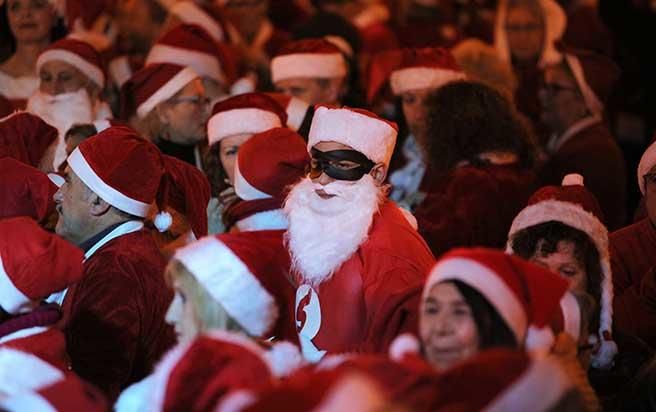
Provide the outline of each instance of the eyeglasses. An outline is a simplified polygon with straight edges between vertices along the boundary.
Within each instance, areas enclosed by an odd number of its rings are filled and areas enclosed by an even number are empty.
[[[654,173],[648,173],[644,175],[644,177],[645,187],[656,188],[656,172],[652,172]]]
[[[568,86],[556,83],[551,83],[543,82],[541,86],[542,89],[549,93],[553,95],[564,91],[570,91],[576,93],[578,92],[578,88],[577,88],[573,86]]]
[[[195,95],[197,96],[182,96],[170,99],[169,102],[173,104],[188,103],[199,106],[205,106],[210,103],[210,99],[205,96],[201,96]]]

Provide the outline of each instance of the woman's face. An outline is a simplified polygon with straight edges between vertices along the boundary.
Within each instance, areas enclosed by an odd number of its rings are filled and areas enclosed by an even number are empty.
[[[54,8],[50,4],[48,0],[8,0],[7,9],[7,14],[10,28],[13,35],[18,43],[43,42],[49,40],[51,30],[56,20]]]
[[[176,277],[173,283],[174,292],[175,292],[174,298],[170,305],[165,318],[166,322],[173,326],[179,343],[184,343],[192,340],[201,332],[201,323],[192,301],[189,293],[184,286],[183,282],[180,282],[180,278]]]
[[[434,285],[422,303],[419,328],[425,359],[438,370],[447,368],[476,354],[479,350],[479,334],[471,308],[457,288],[452,282],[445,282]]]
[[[234,185],[234,176],[235,172],[234,170],[238,151],[240,146],[248,140],[253,134],[240,134],[227,137],[220,141],[219,146],[220,161],[231,185]]]
[[[571,241],[563,240],[558,243],[555,252],[546,256],[541,253],[541,245],[538,241],[538,246],[536,251],[530,260],[542,266],[563,277],[569,281],[569,290],[575,292],[586,293],[587,287],[587,274],[584,264],[577,259],[575,255],[575,244]]]
[[[429,89],[418,89],[404,92],[401,96],[402,107],[405,119],[411,132],[419,142],[423,142],[422,146],[425,146],[427,119],[427,114],[426,101],[431,92],[435,90]]]
[[[521,61],[535,59],[539,57],[543,48],[545,32],[543,20],[539,12],[533,8],[528,6],[516,6],[508,9],[505,27],[509,48],[513,57]]]

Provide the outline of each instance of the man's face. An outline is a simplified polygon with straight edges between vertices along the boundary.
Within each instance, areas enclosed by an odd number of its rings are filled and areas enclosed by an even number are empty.
[[[59,60],[55,60],[44,63],[39,72],[40,82],[40,91],[45,94],[56,95],[66,93],[75,92],[82,88],[89,87],[92,85],[91,80],[80,71],[72,65]]]
[[[57,234],[77,245],[79,245],[89,238],[90,234],[89,226],[89,222],[92,217],[91,212],[91,203],[94,196],[93,192],[89,189],[68,166],[65,171],[65,182],[54,195],[54,199],[56,203],[56,208],[59,218],[55,229]]]
[[[161,115],[160,120],[166,124],[168,129],[169,139],[173,142],[185,145],[193,145],[205,139],[206,133],[205,126],[209,113],[209,101],[206,96],[204,88],[200,79],[195,79],[189,83],[173,97],[162,104]]]
[[[275,83],[276,89],[282,93],[299,98],[310,105],[325,104],[339,104],[339,97],[340,86],[342,79],[327,79],[305,78],[291,78],[278,81]]]
[[[656,225],[656,165],[643,177],[645,180],[645,192],[644,196],[645,202],[645,207],[649,218],[652,223]]]
[[[317,166],[322,160],[318,158],[317,153],[328,153],[334,151],[354,151],[352,147],[336,142],[320,142],[314,146],[311,152],[312,157],[311,162],[311,169],[310,178],[313,183],[325,186],[337,181],[349,182],[345,180],[341,180],[331,176],[324,171],[320,171]],[[331,167],[340,172],[347,172],[358,168],[361,164],[353,160],[341,159],[339,160],[330,160],[329,162]],[[327,193],[322,189],[318,189],[314,191],[323,199],[329,199],[335,196]]]
[[[432,90],[430,89],[419,89],[405,92],[401,95],[401,99],[404,116],[411,133],[421,142],[425,140],[427,120],[426,100]]]
[[[238,134],[236,135],[229,136],[219,141],[219,159],[226,175],[231,185],[234,185],[235,166],[237,158],[237,156],[240,146],[253,136],[252,134]]]
[[[545,33],[543,21],[537,10],[528,6],[516,6],[508,9],[505,28],[509,46],[512,56],[519,60],[529,60],[538,58],[543,48]]]
[[[554,131],[561,132],[566,130],[571,124],[588,114],[585,103],[574,78],[564,66],[559,64],[547,67],[544,73],[544,81],[539,93],[539,97],[542,108],[541,120]]]

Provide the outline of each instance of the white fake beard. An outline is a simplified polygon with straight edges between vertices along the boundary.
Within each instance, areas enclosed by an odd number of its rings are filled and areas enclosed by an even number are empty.
[[[58,130],[58,139],[56,143],[54,162],[53,166],[55,171],[66,157],[64,137],[69,128],[75,124],[82,123],[92,123],[94,120],[93,111],[93,105],[86,89],[82,88],[75,92],[66,93],[55,95],[51,95],[43,93],[38,90],[31,96],[28,102],[26,110],[40,117]]]
[[[383,198],[384,191],[378,186],[370,175],[365,175],[358,182],[336,181],[324,186],[312,182],[309,178],[305,178],[293,188],[286,199],[284,210],[289,220],[289,228],[285,235],[285,240],[290,251],[292,259],[292,268],[302,276],[304,281],[315,287],[323,282],[329,280],[338,268],[357,251],[359,247],[367,238],[370,227]],[[323,199],[315,192],[316,188],[337,196],[329,199]]]

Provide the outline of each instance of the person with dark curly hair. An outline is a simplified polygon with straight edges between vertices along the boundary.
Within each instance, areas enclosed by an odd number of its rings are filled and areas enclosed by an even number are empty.
[[[415,213],[421,233],[437,257],[456,246],[472,246],[503,247],[508,229],[513,218],[526,203],[534,188],[534,143],[529,130],[520,119],[511,104],[497,91],[481,83],[458,81],[446,85],[436,91],[427,101],[428,114],[427,139],[418,142],[427,155],[428,173],[420,189],[425,196]]]

